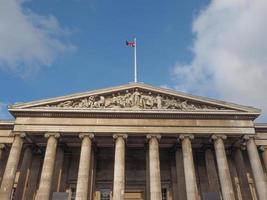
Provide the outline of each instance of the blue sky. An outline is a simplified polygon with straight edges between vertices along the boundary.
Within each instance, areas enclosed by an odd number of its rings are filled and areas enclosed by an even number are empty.
[[[248,4],[248,0],[239,0],[238,3],[228,4],[229,0],[223,0],[224,4],[216,3],[206,0],[194,0],[180,1],[170,0],[165,2],[156,0],[114,1],[98,0],[4,0],[0,4],[0,40],[2,44],[0,48],[0,117],[9,117],[5,109],[6,105],[18,102],[24,102],[106,87],[130,83],[133,79],[133,49],[125,47],[125,40],[130,40],[136,37],[138,42],[137,53],[139,81],[157,86],[164,86],[204,96],[232,101],[261,108],[266,102],[266,96],[260,95],[267,85],[264,78],[255,95],[256,99],[251,98],[245,99],[243,95],[254,90],[255,86],[244,90],[247,74],[241,73],[247,71],[245,63],[250,62],[251,66],[256,65],[256,72],[250,72],[254,80],[262,81],[258,74],[266,72],[266,68],[260,65],[267,53],[262,53],[266,46],[257,41],[252,41],[243,47],[238,45],[231,47],[224,44],[232,44],[231,39],[236,37],[236,32],[226,32],[231,26],[238,27],[240,17],[245,20],[247,16],[232,14],[238,10],[242,13],[259,13],[259,7],[266,7],[266,2],[259,0],[264,5],[258,5],[257,1],[252,1],[251,5],[244,5],[243,1]],[[248,60],[241,59],[247,56],[243,50],[252,46],[258,49],[253,57]],[[238,37],[244,33],[244,39],[246,42],[250,33],[240,27]],[[231,53],[231,62],[224,62],[230,58],[220,54],[221,50]],[[226,41],[214,40],[221,37],[228,39]],[[266,32],[257,26],[255,31]],[[219,76],[226,71],[230,71],[229,76],[226,72],[224,77]],[[252,20],[253,25],[262,18]],[[242,77],[237,82],[234,77]],[[235,76],[231,78],[233,72]]]

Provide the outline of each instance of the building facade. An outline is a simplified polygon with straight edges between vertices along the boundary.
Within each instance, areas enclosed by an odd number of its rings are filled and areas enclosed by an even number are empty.
[[[9,108],[9,112],[14,116],[14,120],[0,120],[0,200],[34,200],[62,199],[93,200],[205,200],[211,199],[235,200],[267,200],[267,183],[266,179],[267,165],[267,124],[257,124],[253,122],[260,114],[260,110],[255,108],[191,95],[139,83],[132,83],[126,85],[33,102],[13,104]]]

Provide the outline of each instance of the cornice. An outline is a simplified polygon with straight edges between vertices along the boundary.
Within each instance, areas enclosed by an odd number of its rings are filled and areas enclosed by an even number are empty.
[[[3,130],[9,130],[13,129],[14,125],[14,120],[0,120],[0,129]]]
[[[161,111],[155,111],[143,110],[139,111],[127,110],[122,110],[118,111],[114,110],[61,110],[29,109],[24,109],[23,111],[14,109],[12,109],[12,113],[17,117],[57,117],[90,118],[147,118],[170,119],[220,119],[243,120],[253,120],[257,118],[259,114],[257,113],[232,112],[183,112]]]
[[[266,134],[267,130],[267,123],[256,123],[255,122],[254,127],[256,131],[256,132],[260,133],[265,132]]]

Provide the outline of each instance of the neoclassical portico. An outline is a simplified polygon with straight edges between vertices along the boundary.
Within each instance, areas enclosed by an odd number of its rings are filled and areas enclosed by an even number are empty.
[[[0,199],[39,199],[44,200],[61,198],[66,199],[70,198],[80,200],[104,200],[113,198],[113,200],[134,199],[164,200],[237,199],[246,196],[252,199],[267,200],[266,169],[267,126],[263,124],[254,124],[253,120],[260,114],[258,109],[190,95],[143,84],[130,84],[122,86],[40,101],[13,105],[8,109],[15,116],[15,121],[0,121],[0,174],[1,180]]]

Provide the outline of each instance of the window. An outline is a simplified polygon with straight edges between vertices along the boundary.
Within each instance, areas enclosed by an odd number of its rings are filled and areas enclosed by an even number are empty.
[[[165,188],[166,189],[162,189],[162,200],[167,200],[167,189]]]
[[[110,190],[108,189],[104,189],[100,190],[100,200],[110,200]]]

